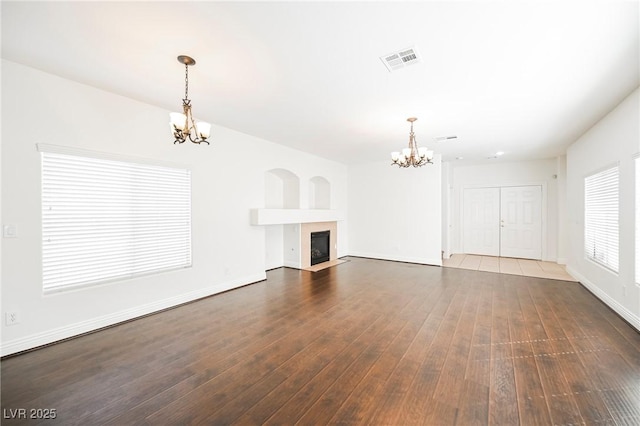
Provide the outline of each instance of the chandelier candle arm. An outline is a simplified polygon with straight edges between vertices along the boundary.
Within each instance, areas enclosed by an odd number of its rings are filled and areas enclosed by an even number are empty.
[[[174,144],[179,143],[184,143],[188,138],[192,143],[199,144],[203,143],[210,144],[207,140],[210,136],[211,124],[204,122],[196,122],[193,118],[191,107],[191,100],[188,99],[188,67],[196,64],[195,59],[185,55],[181,55],[176,59],[185,66],[185,96],[183,100],[183,113],[170,113],[170,125],[174,138]]]
[[[412,117],[407,119],[411,124],[411,128],[409,138],[409,143],[407,148],[403,148],[401,152],[395,151],[391,153],[392,165],[396,165],[403,168],[406,168],[410,166],[416,167],[420,167],[426,164],[433,164],[433,151],[425,147],[418,147],[413,129],[413,124],[418,118]]]

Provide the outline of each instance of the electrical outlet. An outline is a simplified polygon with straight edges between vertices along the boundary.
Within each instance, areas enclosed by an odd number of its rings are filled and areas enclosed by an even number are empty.
[[[11,312],[6,312],[6,316],[5,318],[7,327],[8,326],[15,325],[19,323],[19,315],[17,311],[9,311]]]

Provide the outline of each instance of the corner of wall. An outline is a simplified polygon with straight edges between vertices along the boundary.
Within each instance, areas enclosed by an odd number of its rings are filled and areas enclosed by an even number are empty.
[[[609,295],[588,279],[570,266],[569,265],[566,269],[569,274],[579,281],[582,285],[614,311],[637,330],[640,332],[640,316],[636,315]]]

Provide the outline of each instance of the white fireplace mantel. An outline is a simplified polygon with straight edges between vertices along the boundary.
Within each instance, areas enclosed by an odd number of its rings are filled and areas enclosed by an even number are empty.
[[[339,210],[323,209],[251,209],[251,225],[268,225],[291,224],[295,224],[319,222],[329,222],[345,220],[343,211]]]

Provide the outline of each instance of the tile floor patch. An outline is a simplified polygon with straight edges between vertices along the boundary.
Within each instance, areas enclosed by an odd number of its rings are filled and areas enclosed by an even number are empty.
[[[567,273],[564,266],[553,262],[531,260],[529,259],[522,259],[464,254],[454,254],[448,259],[443,260],[443,267],[447,267],[515,275],[528,276],[532,277],[577,282],[577,280]]]

